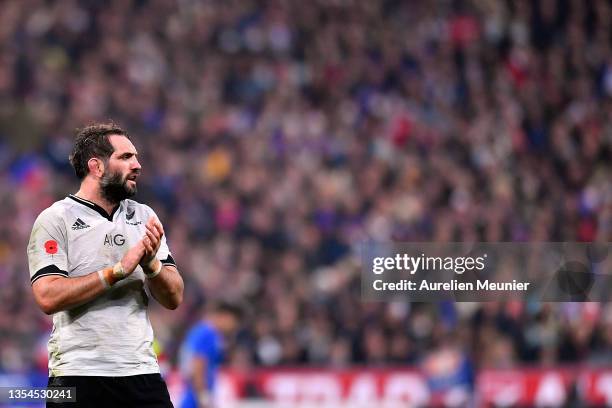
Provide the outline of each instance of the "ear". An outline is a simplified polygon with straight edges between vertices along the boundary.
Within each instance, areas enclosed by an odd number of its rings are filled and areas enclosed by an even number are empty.
[[[104,162],[101,160],[97,158],[93,158],[89,159],[88,164],[89,174],[91,174],[95,176],[96,177],[100,177],[103,175],[104,171]]]

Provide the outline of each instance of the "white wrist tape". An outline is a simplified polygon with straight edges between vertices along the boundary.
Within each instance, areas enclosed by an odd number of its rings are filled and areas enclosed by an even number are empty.
[[[107,281],[104,275],[104,270],[98,270],[98,272],[97,273],[99,278],[103,284],[105,288],[105,289],[109,289],[111,286]]]
[[[121,262],[117,262],[113,267],[113,276],[119,280],[125,278],[126,274]]]
[[[154,259],[154,261],[152,263],[157,260],[158,264],[158,266],[153,272],[149,273],[145,273],[146,278],[151,279],[157,276],[161,271],[163,267],[163,266],[162,262],[156,259]]]

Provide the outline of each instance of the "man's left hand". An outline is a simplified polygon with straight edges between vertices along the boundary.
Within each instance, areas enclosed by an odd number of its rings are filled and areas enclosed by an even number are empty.
[[[156,269],[156,255],[161,245],[162,238],[164,233],[163,227],[159,220],[155,217],[150,217],[147,222],[145,235],[143,238],[143,244],[145,248],[145,251],[143,256],[139,263],[145,272],[146,273]]]

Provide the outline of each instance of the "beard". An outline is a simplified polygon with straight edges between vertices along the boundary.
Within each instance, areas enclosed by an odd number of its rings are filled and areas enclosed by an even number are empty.
[[[111,172],[105,171],[100,181],[100,188],[102,197],[110,203],[116,204],[125,199],[132,197],[136,194],[137,190],[136,186],[130,187],[128,184],[127,174],[124,178],[120,172]]]

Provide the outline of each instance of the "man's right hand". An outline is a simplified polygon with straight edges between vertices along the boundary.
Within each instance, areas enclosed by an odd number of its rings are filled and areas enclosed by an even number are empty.
[[[139,262],[145,251],[145,249],[142,239],[140,241],[126,252],[120,262],[116,264],[98,272],[100,277],[107,287],[113,286],[114,284],[132,274]]]

